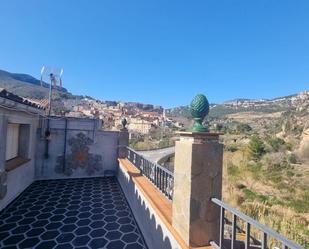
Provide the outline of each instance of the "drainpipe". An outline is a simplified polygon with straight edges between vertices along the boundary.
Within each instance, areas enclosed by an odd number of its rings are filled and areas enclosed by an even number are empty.
[[[45,159],[48,159],[49,157],[49,146],[50,134],[51,136],[50,131],[50,121],[48,116],[47,123],[47,127],[45,131],[45,154],[44,152]]]
[[[64,143],[63,158],[63,165],[62,172],[65,172],[66,164],[66,147],[67,133],[68,121],[66,117],[65,122],[65,130],[64,139]]]
[[[49,148],[50,132],[50,120],[52,104],[51,102],[52,100],[52,86],[53,82],[55,79],[53,74],[51,72],[50,77],[50,81],[49,98],[49,108],[48,113],[47,128],[45,132],[45,154],[44,154],[46,159],[50,158],[49,157]]]

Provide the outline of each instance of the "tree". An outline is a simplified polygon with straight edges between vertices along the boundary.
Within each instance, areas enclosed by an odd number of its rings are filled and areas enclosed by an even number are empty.
[[[250,125],[243,123],[241,123],[236,126],[236,131],[239,133],[243,133],[250,132],[252,129]]]
[[[280,149],[285,143],[285,141],[283,139],[275,137],[273,137],[269,139],[268,142],[271,147],[272,147],[275,152],[278,152]]]
[[[263,156],[261,155],[265,154],[265,146],[263,142],[259,136],[257,135],[253,135],[249,144],[248,147],[249,155],[252,160],[257,161]]]

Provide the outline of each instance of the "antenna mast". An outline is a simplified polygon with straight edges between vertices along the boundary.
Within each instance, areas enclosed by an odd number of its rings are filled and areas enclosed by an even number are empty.
[[[63,68],[56,68],[43,66],[41,70],[41,86],[43,86],[44,82],[44,80],[43,82],[44,77],[49,79],[49,93],[48,106],[49,104],[48,111],[48,116],[52,115],[51,114],[52,104],[52,92],[53,88],[56,88],[59,82],[59,85],[62,89],[62,80]]]
[[[49,79],[49,96],[48,105],[49,105],[48,109],[48,113],[47,126],[45,132],[45,158],[49,158],[49,141],[51,137],[50,132],[50,118],[52,106],[52,90],[57,87],[58,82],[60,83],[60,87],[62,87],[62,80],[61,78],[63,73],[63,69],[52,68],[44,66],[43,66],[41,70],[41,86],[46,83],[43,82],[44,77]]]

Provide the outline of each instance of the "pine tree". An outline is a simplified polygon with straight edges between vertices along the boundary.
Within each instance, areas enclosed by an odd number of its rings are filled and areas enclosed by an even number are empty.
[[[258,135],[253,135],[250,142],[248,146],[249,154],[249,155],[252,160],[258,161],[265,152],[265,147],[263,141],[261,139]]]

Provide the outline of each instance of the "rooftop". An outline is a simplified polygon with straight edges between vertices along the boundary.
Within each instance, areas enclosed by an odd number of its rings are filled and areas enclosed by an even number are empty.
[[[142,249],[146,248],[143,238],[121,189],[117,181],[114,177],[107,177],[103,178],[93,178],[61,180],[49,180],[37,181],[33,183],[11,204],[0,213],[0,247],[4,249],[13,248],[40,248],[45,249],[49,248],[66,249],[78,247],[86,248],[131,249]]]
[[[29,99],[21,97],[10,92],[9,92],[5,89],[4,88],[0,88],[0,97],[11,100],[15,102],[23,104],[29,106],[39,109],[45,109],[46,105],[46,101],[44,101],[41,103],[37,101],[33,101]]]

